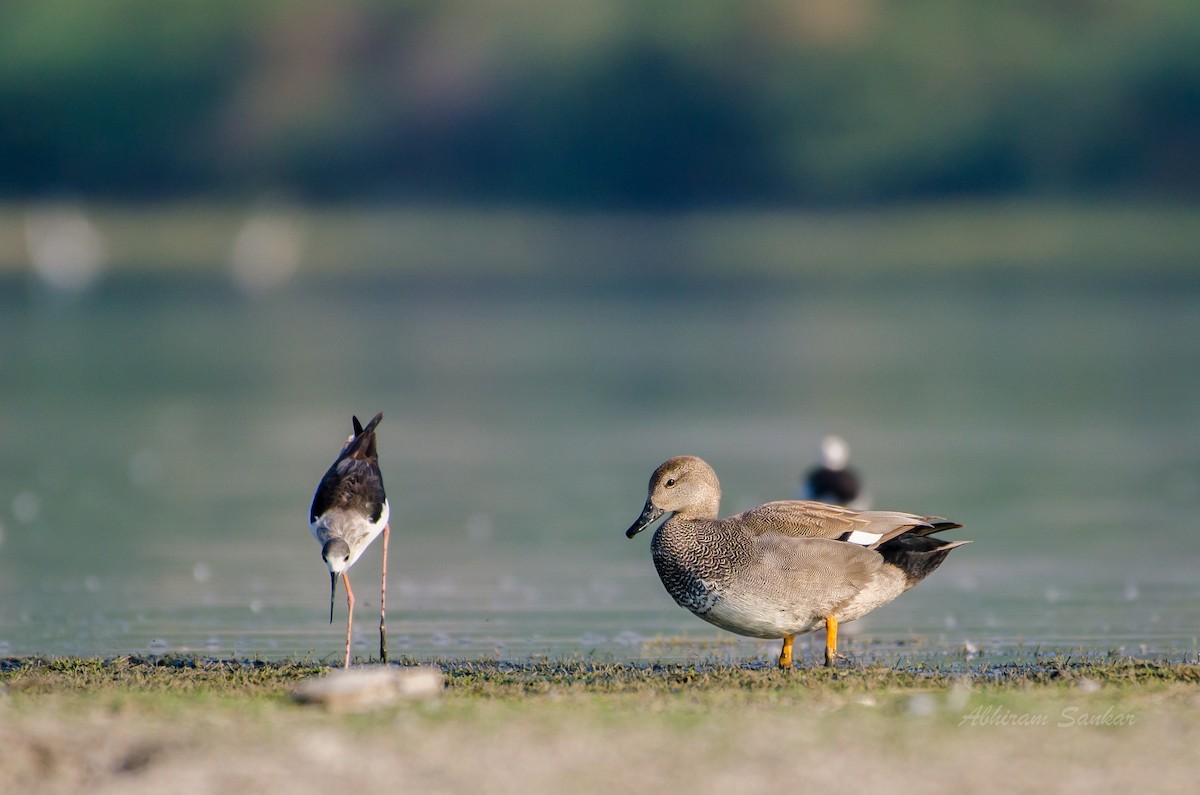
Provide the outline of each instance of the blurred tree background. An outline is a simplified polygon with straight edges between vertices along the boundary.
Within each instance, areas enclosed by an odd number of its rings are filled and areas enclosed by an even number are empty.
[[[336,3],[277,0],[8,0],[0,5],[0,198],[21,201],[66,193],[119,200],[237,199],[275,192],[314,202],[377,200],[650,209],[734,205],[856,206],[955,197],[1106,197],[1177,201],[1200,200],[1200,4],[1192,0],[778,0],[762,2],[615,0],[348,0]]]

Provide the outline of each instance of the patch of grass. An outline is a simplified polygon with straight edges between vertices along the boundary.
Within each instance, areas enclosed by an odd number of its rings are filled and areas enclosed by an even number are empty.
[[[135,692],[207,693],[246,695],[266,695],[277,694],[289,688],[299,680],[328,669],[324,664],[306,661],[218,660],[178,656],[140,657],[125,656],[111,659],[91,658],[25,658],[0,660],[0,684],[10,692],[102,692],[106,690],[121,690]]]
[[[781,781],[816,786],[845,781],[902,794],[970,791],[972,783],[999,781],[1013,791],[1056,791],[1093,778],[1108,786],[1095,791],[1136,791],[1149,757],[1166,791],[1180,791],[1194,780],[1191,750],[1200,739],[1193,716],[1200,703],[1200,664],[1040,655],[1018,663],[896,667],[849,664],[836,672],[814,667],[782,672],[760,662],[631,664],[577,659],[522,661],[438,660],[447,682],[444,696],[360,714],[331,713],[296,703],[289,697],[296,680],[334,670],[310,661],[211,660],[170,656],[153,658],[0,660],[0,792],[70,793],[103,789],[176,792],[365,790],[398,785],[413,791],[474,791],[483,780],[493,792],[727,791],[732,781],[744,792],[777,792]],[[855,750],[870,748],[870,765]]]
[[[785,672],[763,662],[629,663],[565,659],[556,661],[434,660],[446,677],[446,694],[454,698],[517,699],[579,695],[623,695],[669,697],[716,693],[807,697],[823,694],[857,695],[869,693],[932,691],[967,685],[978,691],[1003,692],[1061,688],[1150,688],[1200,684],[1200,664],[1129,659],[1095,659],[1052,656],[1005,664],[897,667],[849,664],[834,670],[814,666]],[[164,655],[160,657],[76,658],[19,658],[0,660],[0,683],[9,693],[84,692],[112,691],[227,694],[241,696],[277,696],[288,692],[301,679],[335,670],[326,664],[305,660],[222,660]],[[397,665],[428,664],[414,659],[401,658]]]

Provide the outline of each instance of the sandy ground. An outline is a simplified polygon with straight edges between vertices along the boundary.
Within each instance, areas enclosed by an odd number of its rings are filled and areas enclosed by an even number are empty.
[[[33,710],[0,702],[0,793],[22,793],[308,793],[361,792],[466,793],[648,792],[745,793],[820,790],[899,793],[984,792],[1194,792],[1200,763],[1200,691],[1179,690],[1116,707],[1104,725],[1080,725],[1084,713],[1101,716],[1097,704],[1063,700],[990,712],[970,702],[948,709],[939,696],[913,696],[907,708],[873,706],[870,699],[807,710],[754,705],[717,710],[684,701],[646,705],[630,700],[532,698],[529,703],[413,704],[373,716],[332,716],[318,709],[278,703],[242,714],[225,706],[146,710],[139,706],[86,707],[50,700]]]

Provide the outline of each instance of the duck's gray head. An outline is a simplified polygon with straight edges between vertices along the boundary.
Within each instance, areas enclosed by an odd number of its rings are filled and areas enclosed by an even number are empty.
[[[650,479],[647,500],[641,515],[626,532],[627,537],[631,538],[665,515],[679,515],[685,518],[715,518],[718,513],[721,494],[719,481],[715,472],[704,460],[693,456],[680,456],[669,459],[657,468]]]

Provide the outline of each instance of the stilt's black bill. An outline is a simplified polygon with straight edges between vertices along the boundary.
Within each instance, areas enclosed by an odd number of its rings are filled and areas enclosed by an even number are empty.
[[[330,624],[333,624],[334,604],[337,578],[337,574],[331,571],[331,589],[330,612]]]

